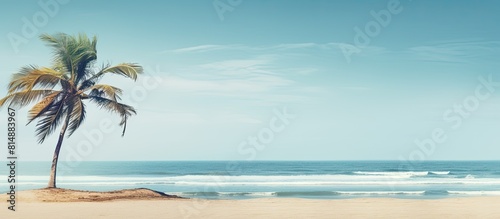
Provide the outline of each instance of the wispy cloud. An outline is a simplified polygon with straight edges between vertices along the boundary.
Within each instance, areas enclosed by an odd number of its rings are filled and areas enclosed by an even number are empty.
[[[219,61],[203,64],[199,66],[203,71],[208,71],[213,72],[220,75],[228,75],[244,77],[244,76],[262,74],[267,74],[271,75],[276,74],[273,70],[272,63],[274,61],[272,56],[260,56],[255,58],[247,59],[235,59],[229,60]]]
[[[291,50],[312,48],[321,49],[332,49],[330,48],[340,45],[336,43],[327,43],[323,44],[313,43],[289,43],[287,44],[283,44],[263,46],[254,46],[238,44],[230,44],[224,45],[210,44],[187,47],[162,51],[161,53],[170,53],[168,52],[177,53],[187,53],[216,51],[225,50],[236,50],[253,51],[284,50]]]
[[[235,59],[231,60],[227,60],[216,62],[201,65],[201,67],[214,69],[218,69],[233,70],[243,68],[251,68],[253,69],[259,66],[261,66],[269,63],[269,60],[259,59]]]
[[[218,50],[223,50],[239,48],[241,46],[237,45],[214,45],[208,44],[210,45],[201,45],[189,47],[182,48],[171,50],[167,50],[160,52],[162,53],[166,53],[170,52],[179,53],[200,52],[204,52]]]
[[[171,76],[164,79],[162,85],[166,88],[178,91],[179,92],[198,92],[214,94],[215,93],[223,93],[229,92],[236,93],[241,92],[248,93],[252,93],[269,91],[275,87],[291,85],[293,81],[274,76],[257,76],[246,79],[221,79],[201,80],[184,78],[176,76]]]
[[[304,42],[298,43],[289,43],[270,45],[258,45],[228,44],[224,45],[218,44],[213,44],[199,45],[161,51],[160,54],[213,54],[227,52],[237,52],[249,54],[272,54],[278,56],[293,56],[291,55],[300,56],[316,56],[322,54],[326,54],[332,57],[332,60],[344,60],[346,56],[350,56],[352,52],[355,56],[362,56],[366,57],[375,56],[379,56],[383,54],[387,54],[389,52],[385,47],[375,46],[368,46],[360,48],[343,43],[333,42],[322,43]],[[349,50],[355,48],[354,52]]]
[[[327,44],[308,43],[294,43],[292,44],[281,44],[274,46],[269,47],[269,48],[274,49],[295,49],[312,48],[321,48]],[[264,47],[263,49],[265,49]]]
[[[477,61],[478,59],[489,58],[493,55],[497,55],[500,51],[500,41],[451,41],[449,42],[443,42],[435,44],[429,45],[412,47],[408,49],[408,53],[417,59],[422,61],[439,62],[464,63],[465,62]]]
[[[214,98],[218,100],[223,98],[230,102],[247,103],[253,106],[258,105],[268,105],[288,103],[295,103],[307,100],[306,96],[309,90],[300,90],[306,86],[295,81],[291,76],[295,75],[305,77],[300,74],[310,74],[317,69],[299,68],[292,74],[294,69],[290,68],[283,68],[281,64],[277,64],[277,58],[273,56],[263,55],[245,59],[232,59],[220,61],[216,61],[194,65],[184,68],[182,74],[173,74],[162,77],[161,89],[166,93],[173,94],[191,95],[199,97]]]
[[[307,95],[317,94],[318,89],[313,86],[297,82],[297,78],[310,76],[321,69],[316,65],[306,60],[313,59],[318,50],[326,51],[333,49],[334,45],[329,43],[324,44],[312,43],[293,43],[291,44],[280,44],[264,46],[253,46],[237,44],[222,45],[208,44],[163,51],[172,55],[182,54],[186,57],[196,53],[196,58],[189,60],[189,64],[183,66],[177,71],[182,73],[165,76],[162,81],[161,88],[166,93],[187,95],[227,102],[233,102],[239,105],[254,106],[272,106],[291,103],[301,103],[312,100]],[[250,123],[257,123],[257,121],[247,118],[243,118],[239,121]],[[230,52],[225,54],[226,50]]]
[[[192,66],[186,70],[189,74],[184,73],[182,77],[178,75],[172,75],[164,79],[164,86],[173,89],[184,92],[190,92],[217,93],[226,94],[227,92],[236,93],[249,93],[266,92],[271,91],[276,88],[281,88],[294,85],[294,81],[286,78],[275,65],[275,61],[273,56],[264,55],[246,59],[231,59],[227,60],[210,62]]]

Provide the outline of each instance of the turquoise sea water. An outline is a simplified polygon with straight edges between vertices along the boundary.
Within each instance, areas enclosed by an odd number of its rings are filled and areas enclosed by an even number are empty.
[[[237,199],[267,197],[293,197],[327,199],[366,197],[427,198],[443,198],[450,197],[500,195],[500,161],[433,161],[414,163],[405,163],[398,161],[258,161],[251,162],[219,161],[184,161],[168,162],[158,161],[156,162],[93,162],[61,163],[58,174],[58,186],[64,188],[103,191],[143,187],[181,196],[211,199]],[[19,162],[17,166],[17,190],[42,188],[47,185],[50,163],[44,162]],[[6,164],[0,168],[0,177],[4,179],[0,181],[0,192],[7,192],[8,186]]]

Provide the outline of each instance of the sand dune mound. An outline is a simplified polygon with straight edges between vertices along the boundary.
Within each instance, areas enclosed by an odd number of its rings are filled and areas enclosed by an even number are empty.
[[[49,202],[92,202],[101,201],[124,200],[149,200],[172,199],[182,198],[174,195],[170,195],[160,192],[144,188],[120,190],[105,192],[85,191],[55,188],[43,188],[45,189],[40,189],[28,191],[21,191],[19,195],[20,198],[26,201]]]

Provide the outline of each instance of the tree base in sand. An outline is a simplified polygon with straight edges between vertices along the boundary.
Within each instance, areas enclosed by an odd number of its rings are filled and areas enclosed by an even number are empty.
[[[106,192],[86,191],[55,188],[46,188],[27,191],[20,191],[20,199],[29,199],[30,201],[49,202],[97,202],[101,201],[124,200],[153,200],[178,199],[183,198],[178,196],[165,194],[165,193],[144,188],[120,190]],[[23,193],[25,194],[23,198]]]

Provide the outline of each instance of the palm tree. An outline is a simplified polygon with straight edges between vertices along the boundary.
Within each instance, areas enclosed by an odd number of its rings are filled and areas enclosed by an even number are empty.
[[[125,132],[127,119],[137,112],[134,108],[119,102],[122,90],[114,86],[97,83],[105,74],[117,74],[135,80],[143,71],[141,66],[131,63],[125,63],[114,66],[104,65],[100,68],[94,68],[97,57],[97,37],[90,39],[84,34],[73,36],[62,33],[51,35],[43,34],[39,38],[53,48],[54,60],[52,68],[31,65],[22,68],[18,73],[14,74],[8,86],[8,94],[0,102],[0,107],[7,105],[19,108],[24,107],[36,102],[28,112],[28,124],[37,119],[36,135],[40,144],[62,124],[52,161],[51,171],[48,188],[56,188],[56,173],[59,154],[66,132],[69,131],[68,138],[76,131],[84,121],[86,117],[86,113],[84,101],[94,102],[99,107],[120,115],[121,119],[120,126],[123,126],[122,137]]]

